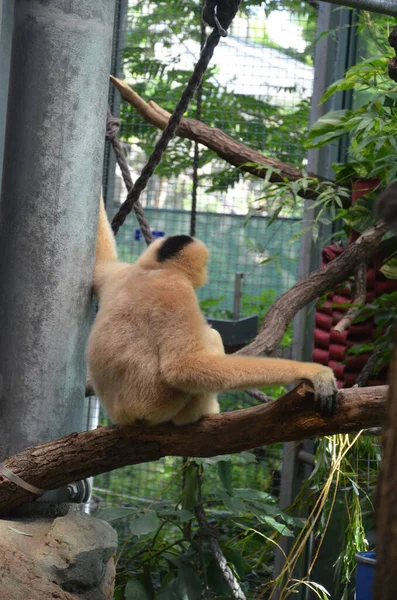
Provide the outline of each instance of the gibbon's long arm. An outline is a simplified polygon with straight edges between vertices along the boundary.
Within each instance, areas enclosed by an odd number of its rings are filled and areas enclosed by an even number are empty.
[[[102,194],[101,192],[100,200],[100,204],[98,222],[98,227],[96,251],[96,266],[108,262],[117,261],[117,251],[115,239],[107,216]]]
[[[93,289],[97,296],[100,298],[105,282],[116,276],[120,272],[127,268],[129,264],[118,261],[116,242],[107,216],[101,191],[98,221],[98,227],[96,251],[96,258],[93,276]]]
[[[170,386],[192,393],[207,392],[214,393],[226,390],[243,390],[251,387],[293,383],[299,380],[308,380],[313,384],[316,400],[322,413],[329,414],[335,412],[337,388],[332,370],[317,363],[308,363],[276,358],[261,358],[229,355],[214,353],[200,347],[200,340],[192,340],[192,330],[183,332],[185,323],[199,322],[200,314],[198,304],[188,295],[184,295],[182,299],[173,298],[173,313],[179,318],[169,327],[173,328],[178,339],[189,339],[187,345],[177,347],[172,340],[163,340],[161,345],[160,368],[165,379]],[[174,320],[170,313],[170,321]]]

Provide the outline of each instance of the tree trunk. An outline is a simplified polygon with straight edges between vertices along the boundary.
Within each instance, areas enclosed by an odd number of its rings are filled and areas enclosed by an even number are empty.
[[[383,456],[380,473],[378,478],[376,516],[377,528],[377,561],[375,581],[375,600],[395,600],[397,593],[397,572],[396,568],[397,560],[397,474],[396,462],[397,458],[397,338],[396,341],[389,375],[390,387],[386,405],[386,416],[383,431]]]

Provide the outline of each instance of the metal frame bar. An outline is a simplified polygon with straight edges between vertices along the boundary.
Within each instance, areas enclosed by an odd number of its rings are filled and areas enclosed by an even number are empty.
[[[355,62],[356,51],[354,30],[355,14],[347,10],[337,11],[324,2],[320,2],[317,32],[318,38],[315,55],[315,69],[310,120],[310,126],[327,111],[336,108],[346,107],[351,100],[347,94],[338,94],[324,105],[320,101],[329,84],[343,76],[344,71]],[[305,440],[300,444],[289,442],[284,445],[279,504],[282,509],[291,504],[300,488],[302,479],[308,477],[312,469],[313,451],[314,443],[310,440]],[[309,307],[304,307],[295,318],[294,325],[293,358],[299,360],[311,360],[314,319],[314,314]],[[326,147],[309,151],[307,170],[325,177],[331,177],[331,163],[337,160],[343,160],[343,149]],[[299,262],[298,279],[302,280],[320,264],[320,240],[314,248],[311,231],[302,237]],[[285,561],[283,552],[277,548],[275,552],[274,569],[275,577],[281,572]],[[303,226],[310,223],[314,217],[311,201],[306,201],[303,219]],[[280,538],[280,547],[286,554],[289,550],[289,538]],[[301,575],[299,569],[305,570],[304,564],[308,561],[311,551],[309,542],[306,558],[298,568],[297,577]],[[323,36],[319,34],[332,29],[336,30],[336,40],[331,36]],[[308,598],[309,588],[303,588],[297,598]],[[279,600],[280,590],[275,590],[270,600]]]
[[[393,16],[397,16],[397,4],[396,0],[321,0],[325,2],[332,4],[336,6],[343,6],[348,7],[354,9],[360,9],[388,15]]]

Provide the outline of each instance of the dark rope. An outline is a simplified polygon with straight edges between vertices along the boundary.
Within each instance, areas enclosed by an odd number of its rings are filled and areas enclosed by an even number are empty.
[[[128,192],[130,192],[134,187],[127,161],[120,142],[116,137],[120,127],[120,119],[114,118],[108,106],[107,112],[106,133],[106,137],[111,143]],[[132,208],[133,208],[146,243],[148,246],[153,240],[152,233],[141,203],[137,199]]]
[[[141,193],[145,188],[149,179],[153,174],[161,159],[163,154],[174,135],[183,115],[188,108],[189,104],[200,84],[202,77],[206,70],[211,59],[216,46],[219,42],[221,34],[218,29],[214,29],[209,36],[187,85],[168,122],[161,136],[155,145],[154,149],[136,182],[133,188],[129,191],[126,199],[113,219],[112,226],[115,235],[138,200]],[[239,3],[237,0],[218,0],[217,6],[218,8],[217,17],[225,28],[230,24],[237,11]],[[227,11],[232,7],[235,9],[232,14]]]
[[[199,183],[198,180],[199,158],[199,145],[197,141],[194,141],[194,154],[193,161],[192,184],[192,199],[190,221],[190,235],[194,237],[196,233],[197,200]],[[202,80],[197,90],[196,101],[196,118],[199,122],[201,120],[202,100]],[[204,21],[202,19],[201,23],[200,48],[201,52],[205,44],[206,36],[206,30]]]

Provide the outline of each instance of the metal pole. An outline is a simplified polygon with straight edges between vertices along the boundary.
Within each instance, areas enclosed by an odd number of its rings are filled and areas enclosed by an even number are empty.
[[[84,355],[91,314],[90,290],[96,233],[98,204],[100,190],[114,10],[114,0],[81,0],[74,2],[59,0],[17,0],[15,8],[0,217],[0,414],[0,459],[32,444],[45,441],[81,429],[86,370]]]
[[[2,170],[3,162],[5,129],[6,121],[8,89],[10,62],[12,36],[13,24],[14,0],[0,0],[0,79],[1,83],[0,88],[0,187],[1,189]]]
[[[111,74],[118,78],[123,78],[123,52],[125,45],[126,32],[127,26],[128,0],[116,0],[115,5],[115,12],[111,63],[110,70]],[[103,193],[106,209],[110,218],[112,217],[119,207],[115,201],[115,180],[116,161],[113,149],[109,141],[105,142],[103,177]],[[121,97],[112,83],[109,88],[108,102],[113,116],[116,117],[120,115]]]
[[[234,294],[233,311],[233,319],[237,321],[240,317],[240,309],[242,290],[242,286],[244,275],[243,273],[236,273],[235,276]]]
[[[310,115],[310,126],[324,113],[332,108],[340,108],[334,104],[347,100],[340,97],[334,98],[325,105],[319,105],[320,101],[328,85],[337,79],[341,78],[346,68],[354,63],[355,57],[351,47],[351,41],[356,34],[351,22],[353,20],[349,11],[335,11],[327,4],[320,2],[319,7],[317,30],[317,41],[315,55],[313,90]],[[313,443],[309,440],[304,440],[299,447],[296,443],[289,442],[284,445],[279,504],[282,509],[290,505],[300,488],[302,479],[310,475],[311,467],[302,463],[301,459],[313,451]],[[294,320],[293,358],[299,360],[311,360],[314,318],[313,306],[302,309]],[[319,267],[320,259],[320,248],[313,245],[312,232],[308,231],[302,238],[299,257],[298,280],[302,280],[313,270]],[[307,171],[326,177],[332,177],[331,164],[337,157],[333,155],[335,149],[328,147],[308,151]],[[280,548],[275,551],[274,571],[276,576],[280,573],[285,563],[285,555],[290,549],[290,538],[280,538]],[[312,201],[306,201],[304,211],[302,227],[306,227],[312,223],[314,216]],[[276,589],[270,600],[277,600],[280,596],[280,589]],[[309,587],[299,591],[298,598],[305,597]],[[336,32],[337,41],[331,36],[322,34],[332,30]],[[298,579],[303,573],[296,572]]]
[[[397,4],[396,0],[322,0],[325,2],[338,6],[344,6],[352,8],[365,10],[388,15],[393,16],[397,16]]]

